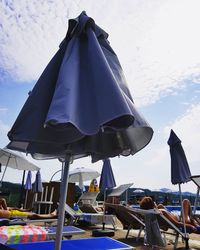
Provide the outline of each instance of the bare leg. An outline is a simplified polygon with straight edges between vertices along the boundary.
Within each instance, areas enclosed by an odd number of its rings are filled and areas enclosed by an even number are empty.
[[[55,211],[49,214],[41,214],[31,213],[31,211],[27,217],[30,219],[54,219],[58,217],[56,209]]]
[[[183,202],[184,214],[185,218],[185,222],[187,223],[191,223],[191,205],[189,200],[188,199],[184,199]]]

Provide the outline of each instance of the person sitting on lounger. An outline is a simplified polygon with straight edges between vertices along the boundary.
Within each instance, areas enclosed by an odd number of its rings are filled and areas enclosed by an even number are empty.
[[[55,211],[49,214],[39,214],[28,211],[23,209],[17,208],[8,207],[5,199],[1,198],[0,199],[0,218],[4,218],[19,217],[23,217],[23,216],[28,218],[29,219],[52,219],[57,218],[57,212]]]
[[[162,204],[157,205],[153,200],[151,197],[143,197],[141,201],[140,202],[140,208],[143,209],[157,209],[168,219],[176,226],[181,228],[185,227],[184,226],[183,222],[179,219],[178,215],[174,213],[170,213]],[[186,228],[188,231],[189,232],[200,233],[200,225],[192,218],[191,217],[191,205],[189,200],[188,199],[184,199],[183,202],[184,212],[185,218]]]

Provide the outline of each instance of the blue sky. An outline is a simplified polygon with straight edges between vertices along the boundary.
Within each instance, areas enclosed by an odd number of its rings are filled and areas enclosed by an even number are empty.
[[[28,91],[31,90],[46,65],[58,48],[67,31],[68,19],[77,17],[84,9],[89,16],[93,17],[97,24],[109,33],[109,41],[119,58],[135,103],[154,130],[154,135],[150,144],[134,156],[115,158],[111,160],[117,184],[133,182],[135,187],[154,189],[165,187],[175,190],[179,188],[171,184],[170,177],[170,159],[167,141],[171,128],[175,131],[181,140],[193,175],[200,174],[199,167],[199,147],[200,135],[199,131],[200,123],[199,113],[200,109],[200,43],[199,26],[200,18],[199,14],[200,2],[196,0],[113,0],[49,1],[29,1],[17,0],[15,1],[1,1],[0,6],[0,98],[0,146],[5,147],[8,142],[7,133],[15,120],[28,95]],[[41,167],[42,179],[49,181],[53,173],[60,168],[60,162],[56,161],[33,161]],[[71,166],[71,169],[78,167],[89,167],[101,172],[102,162],[92,164],[88,158],[75,161]],[[22,175],[21,171],[9,170],[4,179],[20,183]],[[195,192],[197,187],[192,183],[183,184],[181,189]]]

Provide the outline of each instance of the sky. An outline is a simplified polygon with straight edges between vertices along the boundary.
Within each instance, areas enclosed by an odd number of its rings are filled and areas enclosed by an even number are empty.
[[[171,185],[171,170],[169,148],[167,141],[172,128],[182,142],[183,147],[186,154],[192,175],[199,175],[200,157],[199,159],[200,123],[200,36],[199,29],[200,17],[199,13],[200,5],[200,0],[95,0],[68,0],[58,1],[48,0],[38,1],[18,0],[8,1],[0,1],[0,148],[5,147],[9,142],[7,133],[11,128],[31,90],[49,61],[56,52],[60,43],[65,36],[68,26],[68,19],[77,17],[83,10],[102,28],[109,34],[108,40],[116,53],[122,66],[131,93],[136,106],[154,130],[153,138],[147,146],[133,156],[112,158],[111,162],[117,185],[128,183],[133,183],[133,187],[153,189],[167,188],[178,191],[178,185]],[[29,159],[40,167],[43,181],[49,181],[55,172],[61,168],[61,164],[58,160],[44,161],[35,161],[30,156]],[[92,164],[90,158],[82,158],[73,162],[70,167],[71,170],[77,167],[87,167],[101,172],[102,161]],[[11,169],[7,169],[4,180],[15,182],[21,182],[23,172]],[[183,191],[196,192],[196,187],[193,182],[180,185]],[[53,180],[60,180],[60,173],[54,175]]]

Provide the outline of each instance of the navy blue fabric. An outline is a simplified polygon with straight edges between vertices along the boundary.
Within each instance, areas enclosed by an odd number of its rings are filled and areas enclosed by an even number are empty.
[[[32,178],[32,174],[30,170],[29,169],[26,181],[24,188],[26,190],[31,190],[32,188],[32,184],[31,180]]]
[[[84,11],[75,19],[69,20],[68,30],[65,38],[61,43],[58,51],[46,67],[29,96],[13,126],[8,135],[11,142],[7,147],[13,149],[32,154],[35,159],[65,158],[66,154],[72,156],[74,159],[90,155],[92,156],[92,162],[122,154],[126,156],[137,152],[147,145],[151,139],[153,134],[153,130],[136,108],[127,85],[122,69],[116,54],[111,47],[107,39],[109,35],[97,25],[92,18],[88,17]]]
[[[122,242],[113,239],[108,237],[100,237],[96,238],[84,238],[80,239],[64,240],[62,242],[62,249],[77,250],[105,250],[124,249],[128,250],[128,249],[132,250],[132,247]],[[25,250],[37,250],[41,249],[46,250],[53,250],[55,242],[53,241],[47,241],[43,242],[26,243],[16,244],[9,244],[8,246],[14,248],[12,249]]]
[[[41,193],[42,191],[42,181],[40,171],[38,170],[36,174],[35,183],[34,181],[33,189],[35,193]]]
[[[114,176],[112,169],[111,164],[109,159],[105,159],[104,161],[103,159],[103,164],[100,180],[99,186],[101,191],[105,191],[106,189],[110,189],[115,187],[116,185],[115,179]]]
[[[177,136],[173,130],[171,130],[169,139],[168,140],[168,144],[170,148],[171,162],[171,180],[172,184],[179,184],[184,183],[190,181],[191,172],[190,171],[186,156],[181,144],[181,141]]]

